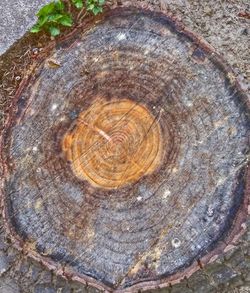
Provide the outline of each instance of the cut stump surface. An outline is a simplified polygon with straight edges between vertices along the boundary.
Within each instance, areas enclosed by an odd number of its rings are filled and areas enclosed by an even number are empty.
[[[32,74],[24,81],[18,93],[1,141],[1,158],[4,174],[2,181],[2,201],[6,226],[17,247],[65,277],[89,283],[101,289],[127,291],[159,287],[187,276],[227,247],[244,227],[249,194],[247,161],[248,157],[249,101],[238,85],[233,73],[215,52],[182,26],[164,14],[133,8],[119,8],[104,13],[96,23],[88,24],[68,37],[60,41],[49,57],[39,63]]]

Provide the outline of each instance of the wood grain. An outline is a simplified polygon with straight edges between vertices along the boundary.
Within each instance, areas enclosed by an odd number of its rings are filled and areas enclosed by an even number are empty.
[[[189,275],[225,248],[241,231],[246,217],[249,192],[246,182],[249,178],[247,163],[248,158],[249,102],[237,83],[231,70],[212,49],[177,22],[164,14],[132,8],[119,8],[107,12],[95,23],[89,23],[60,42],[47,58],[39,63],[34,71],[21,86],[2,139],[1,150],[1,160],[4,170],[2,193],[5,223],[17,246],[30,256],[67,278],[79,280],[107,290],[130,291],[168,285],[169,280],[174,281]],[[52,60],[57,67],[50,67]]]
[[[104,101],[97,98],[94,103],[84,112],[80,114],[72,129],[63,138],[62,147],[67,159],[71,163],[73,171],[78,178],[87,180],[95,186],[109,189],[122,187],[127,184],[136,182],[142,177],[153,172],[159,164],[162,158],[162,142],[161,131],[157,119],[150,114],[146,108],[129,100],[113,100],[109,102]]]

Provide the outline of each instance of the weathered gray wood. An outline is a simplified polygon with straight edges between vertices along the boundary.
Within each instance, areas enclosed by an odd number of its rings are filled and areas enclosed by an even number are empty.
[[[175,274],[212,250],[220,238],[224,240],[244,200],[247,140],[247,113],[244,96],[234,83],[232,72],[227,72],[218,57],[191,35],[176,33],[172,20],[162,15],[126,10],[117,10],[84,35],[79,34],[72,47],[68,47],[71,41],[58,48],[54,55],[44,62],[19,97],[19,111],[13,115],[6,142],[8,147],[4,154],[5,163],[11,159],[12,166],[7,166],[10,173],[5,188],[6,219],[19,236],[29,250],[52,258],[60,270],[60,263],[73,270],[73,275],[84,274],[115,288],[124,288],[142,281],[154,280]],[[127,98],[147,107],[161,126],[165,152],[160,166],[155,172],[130,185],[112,190],[97,189],[86,181],[77,179],[66,159],[61,144],[63,137],[76,121],[79,114],[87,109],[99,96],[108,101]],[[51,62],[59,64],[55,69],[50,67]]]

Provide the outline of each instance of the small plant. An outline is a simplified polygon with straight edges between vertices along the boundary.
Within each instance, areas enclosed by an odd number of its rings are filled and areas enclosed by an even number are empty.
[[[50,33],[50,35],[54,37],[60,35],[60,29],[62,26],[67,27],[71,27],[73,24],[73,18],[71,14],[67,11],[65,3],[61,0],[56,0],[42,7],[36,15],[38,19],[37,23],[29,30],[33,33],[37,33],[44,30]],[[88,12],[90,12],[96,15],[102,12],[103,10],[102,6],[105,4],[105,0],[70,0],[77,9],[81,10],[85,9]]]
[[[87,11],[91,11],[94,15],[96,15],[102,12],[103,11],[102,6],[104,5],[105,1],[106,0],[87,0],[86,3],[86,9]]]

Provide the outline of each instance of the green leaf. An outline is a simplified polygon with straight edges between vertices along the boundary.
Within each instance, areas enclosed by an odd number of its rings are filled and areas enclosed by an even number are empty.
[[[95,5],[93,4],[88,4],[87,10],[92,11],[95,7]]]
[[[54,15],[49,15],[48,17],[48,21],[55,22],[56,22],[64,16],[61,14],[52,14]]]
[[[57,12],[63,12],[64,8],[64,5],[62,1],[60,0],[56,1],[54,1],[42,7],[36,15],[39,17],[42,16],[50,15],[51,14],[55,14]]]
[[[58,21],[58,23],[62,24],[60,25],[71,27],[73,23],[73,21],[70,15],[65,15],[61,17]]]
[[[60,29],[54,26],[50,26],[52,27],[49,27],[49,31],[52,37],[53,35],[54,37],[59,35],[60,33]]]
[[[64,7],[64,3],[60,0],[57,0],[55,3],[55,8],[60,12],[62,12],[63,11],[65,6]]]
[[[44,15],[43,15],[41,16],[40,16],[37,22],[37,26],[38,25],[41,27],[47,22],[49,17]]]
[[[39,10],[37,14],[38,20],[35,26],[32,27],[30,31],[34,33],[38,32],[42,29],[48,30],[52,36],[56,36],[60,34],[60,26],[72,27],[73,23],[73,20],[71,15],[67,13],[63,0],[53,0],[53,1],[44,6]],[[71,0],[73,4],[74,4],[76,8],[81,9],[86,5],[86,9],[96,15],[102,12],[102,6],[105,2],[105,0]]]
[[[37,24],[33,26],[30,30],[30,32],[35,33],[41,32],[40,31],[41,29],[39,25],[38,26]]]
[[[83,0],[72,0],[73,3],[77,9],[82,9],[83,7]]]
[[[39,17],[41,16],[45,16],[49,14],[53,13],[53,12],[55,8],[55,3],[53,2],[50,3],[42,7],[36,15]]]
[[[95,16],[102,12],[102,8],[100,7],[94,7],[92,10],[92,12]]]

